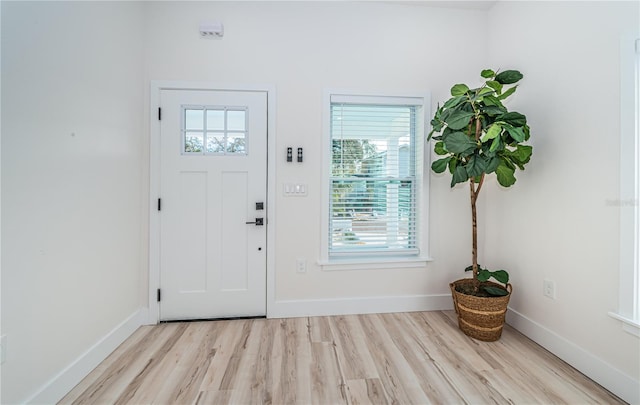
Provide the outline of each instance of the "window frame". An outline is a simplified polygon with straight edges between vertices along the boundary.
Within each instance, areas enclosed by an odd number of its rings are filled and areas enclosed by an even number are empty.
[[[621,321],[625,331],[640,337],[640,180],[640,37],[622,38],[620,47],[621,61],[621,86],[620,169],[620,197],[614,204],[620,213],[620,232],[619,305],[617,311],[609,312],[610,316]]]
[[[428,250],[429,198],[429,174],[424,171],[430,164],[430,154],[425,146],[427,129],[431,109],[430,94],[426,92],[369,92],[346,90],[325,89],[323,99],[322,169],[322,186],[320,258],[318,263],[324,271],[423,267],[430,259]],[[415,223],[417,228],[416,242],[417,254],[370,254],[366,252],[329,256],[329,226],[331,199],[330,191],[331,175],[331,105],[332,97],[359,104],[400,105],[410,105],[422,106],[419,119],[421,125],[415,140],[416,156],[416,218]]]
[[[249,111],[245,106],[209,105],[196,105],[186,104],[181,106],[180,128],[181,144],[181,148],[180,152],[182,156],[246,156],[249,154],[248,143],[249,133],[248,129],[249,121]],[[222,133],[225,141],[225,148],[227,145],[228,134],[243,134],[245,141],[245,148],[243,152],[227,152],[226,150],[221,152],[208,152],[206,147],[207,143],[206,137],[210,133]],[[203,137],[202,152],[186,152],[186,146],[187,138],[186,134],[190,132],[201,132]],[[224,114],[224,126],[222,130],[209,130],[206,124],[207,120],[206,117],[208,111],[222,111]],[[193,129],[188,129],[186,125],[186,111],[191,110],[203,111],[203,130]],[[239,130],[229,129],[227,116],[229,112],[240,112],[244,112],[244,130]]]

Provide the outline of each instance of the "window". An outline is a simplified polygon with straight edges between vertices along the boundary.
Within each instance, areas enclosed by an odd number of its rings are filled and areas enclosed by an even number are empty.
[[[611,204],[620,210],[620,299],[618,311],[609,315],[624,322],[623,326],[626,331],[640,337],[640,155],[640,39],[624,39],[621,44],[622,63],[621,80],[621,152],[620,199]]]
[[[345,258],[375,258],[383,255],[390,256],[416,257],[423,252],[424,241],[420,230],[424,188],[422,175],[425,111],[425,97],[399,97],[361,96],[330,94],[328,98],[328,141],[326,147],[327,163],[325,167],[328,191],[327,198],[324,254],[327,260]]]
[[[191,106],[183,106],[182,123],[183,154],[193,155],[214,154],[224,155],[229,154],[235,154],[246,155],[247,121],[248,116],[246,108]]]

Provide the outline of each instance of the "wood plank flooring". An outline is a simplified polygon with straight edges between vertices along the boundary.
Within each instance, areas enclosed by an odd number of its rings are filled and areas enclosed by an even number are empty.
[[[426,404],[541,404],[613,404],[625,403],[509,326],[504,329],[501,341],[489,343],[479,342],[459,332],[453,311],[404,313],[280,319],[230,320],[201,322],[171,323],[141,327],[76,387],[61,400],[61,404]]]

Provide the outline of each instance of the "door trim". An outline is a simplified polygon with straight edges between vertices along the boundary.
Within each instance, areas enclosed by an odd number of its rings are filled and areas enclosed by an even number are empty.
[[[265,92],[267,96],[267,203],[266,212],[267,224],[266,247],[266,314],[269,318],[275,303],[275,193],[276,189],[275,170],[276,155],[275,146],[275,119],[276,115],[275,108],[276,93],[274,85],[235,85],[204,82],[172,81],[151,81],[150,85],[149,122],[149,132],[150,136],[149,147],[149,246],[148,269],[148,324],[157,324],[159,320],[159,305],[157,301],[157,291],[160,286],[160,220],[157,200],[160,196],[160,122],[158,118],[158,109],[160,105],[160,94],[162,90],[181,90],[238,91]]]

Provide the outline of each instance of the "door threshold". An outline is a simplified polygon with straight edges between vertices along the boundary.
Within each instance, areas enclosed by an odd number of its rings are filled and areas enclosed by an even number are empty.
[[[266,315],[261,316],[252,316],[230,317],[208,318],[189,319],[177,320],[168,320],[160,321],[161,324],[166,323],[171,323],[194,322],[202,322],[217,321],[240,320],[262,319],[266,319]]]

